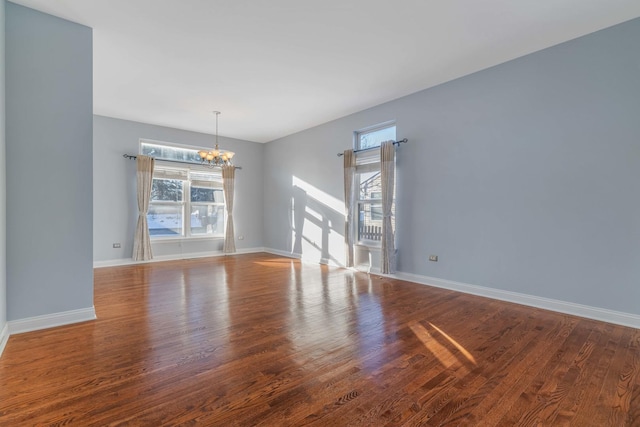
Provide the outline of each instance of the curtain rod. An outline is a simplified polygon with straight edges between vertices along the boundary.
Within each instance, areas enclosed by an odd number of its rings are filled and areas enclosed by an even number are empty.
[[[159,161],[164,162],[168,162],[184,164],[195,165],[208,166],[205,164],[201,163],[184,161],[174,160],[156,159]],[[134,159],[132,160],[138,159],[136,155],[123,154],[123,157],[129,159]],[[241,169],[243,168],[239,166],[235,166],[235,169]],[[222,166],[214,165],[214,167],[220,167]]]
[[[396,141],[393,142],[394,145],[398,145],[401,143],[407,143],[409,139],[405,138],[404,139]],[[370,147],[372,148],[368,148],[359,150],[354,150],[354,153],[371,150],[373,149],[377,149],[380,147]],[[339,157],[344,155],[344,153],[338,153],[337,156]]]

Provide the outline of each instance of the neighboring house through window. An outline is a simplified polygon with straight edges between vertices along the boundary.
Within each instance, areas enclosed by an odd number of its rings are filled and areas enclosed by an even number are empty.
[[[224,237],[226,212],[224,198],[221,172],[219,168],[210,169],[200,164],[200,158],[197,152],[200,148],[182,146],[154,141],[140,140],[140,153],[156,158],[150,204],[147,217],[151,239],[218,237]],[[184,162],[193,164],[170,163],[168,162]]]
[[[354,137],[355,150],[365,150],[356,152],[356,165],[355,186],[357,205],[357,213],[356,240],[359,244],[369,246],[380,246],[382,234],[382,208],[380,158],[380,152],[379,148],[382,142],[396,139],[396,127],[394,122],[388,122],[379,125],[355,132]],[[393,210],[395,214],[395,203]]]

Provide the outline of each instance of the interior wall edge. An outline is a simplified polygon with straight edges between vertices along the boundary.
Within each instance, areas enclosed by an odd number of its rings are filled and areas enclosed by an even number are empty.
[[[5,324],[1,331],[0,332],[0,357],[1,357],[10,335],[9,332],[9,325],[10,324],[6,323]]]

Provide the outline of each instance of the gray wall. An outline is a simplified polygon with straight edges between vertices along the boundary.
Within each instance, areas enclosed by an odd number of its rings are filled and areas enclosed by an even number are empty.
[[[291,201],[299,191],[291,184],[294,176],[320,189],[327,197],[343,200],[342,165],[336,153],[352,146],[352,131],[395,118],[399,137],[411,140],[398,150],[397,238],[399,271],[632,313],[640,314],[640,153],[640,49],[640,18],[628,22],[287,137],[267,144],[265,156],[268,164],[282,157],[289,159],[278,167],[265,169],[264,189],[271,195],[264,200],[265,246],[284,251],[292,251]],[[343,221],[329,207],[314,199],[313,212],[303,213],[304,229],[321,226],[322,235],[342,235]],[[342,256],[343,248],[329,240],[317,241],[313,236],[303,249],[319,260],[321,252]],[[427,262],[428,254],[439,254],[439,263]],[[318,250],[309,249],[314,239]]]
[[[138,213],[136,204],[135,161],[123,158],[123,154],[137,154],[141,138],[195,146],[212,147],[215,136],[100,116],[94,116],[94,186],[93,190],[94,218],[94,261],[105,261],[131,258],[133,246],[133,237]],[[238,250],[262,247],[263,228],[260,214],[263,204],[262,185],[264,144],[219,137],[220,147],[237,152],[234,161],[243,169],[237,171],[234,205],[234,222],[236,234],[236,245]],[[152,244],[154,257],[196,253],[206,251],[221,251],[223,239],[210,240],[203,240]],[[121,249],[113,249],[113,243],[121,243]],[[238,236],[244,236],[244,240],[238,240]]]
[[[6,3],[6,68],[7,280],[8,321],[22,318],[93,307],[92,227],[92,29],[11,3]]]
[[[7,306],[6,301],[7,294],[6,287],[6,172],[5,149],[6,145],[5,140],[5,4],[4,0],[0,0],[0,101],[0,171],[0,211],[0,333],[6,325],[7,318],[6,313]]]

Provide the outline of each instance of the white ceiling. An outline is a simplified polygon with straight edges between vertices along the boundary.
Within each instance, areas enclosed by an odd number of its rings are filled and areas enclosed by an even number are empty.
[[[94,44],[94,113],[102,115],[190,130],[213,133],[215,128],[213,110],[220,110],[220,135],[259,142],[266,142],[592,32],[640,16],[640,0],[244,0],[11,0],[16,3],[92,27]]]

